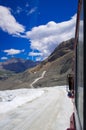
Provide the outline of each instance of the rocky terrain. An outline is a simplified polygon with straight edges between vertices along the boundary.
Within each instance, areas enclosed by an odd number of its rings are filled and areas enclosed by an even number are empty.
[[[3,70],[0,70],[0,80],[5,80],[14,75],[17,75],[13,72],[8,70],[1,69]]]
[[[37,66],[30,69],[25,70],[24,72],[20,73],[15,76],[15,75],[8,79],[3,82],[4,81],[0,81],[0,88],[1,90],[10,89],[26,88],[30,88],[31,83],[37,78],[41,76],[44,70],[45,71],[46,71],[44,78],[41,79],[34,84],[35,89],[37,87],[47,87],[59,85],[63,85],[68,84],[67,81],[67,74],[71,73],[72,69],[73,61],[72,62],[73,56],[73,51],[74,39],[70,39],[70,40],[65,41],[59,44],[59,46],[57,46],[53,52],[48,58],[43,61],[38,65]]]

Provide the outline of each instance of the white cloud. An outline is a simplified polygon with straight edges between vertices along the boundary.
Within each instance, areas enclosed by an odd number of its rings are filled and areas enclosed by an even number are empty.
[[[38,7],[35,7],[31,9],[27,14],[29,15],[35,12],[37,8]]]
[[[57,45],[63,41],[67,40],[73,37],[74,37],[75,33],[76,17],[76,13],[70,20],[59,23],[55,23],[54,21],[49,22],[45,25],[41,25],[37,27],[32,28],[32,30],[27,32],[26,35],[29,40],[30,38],[31,45],[31,49],[34,50],[38,50],[42,55],[40,56],[43,56],[43,60],[44,59],[51,54],[51,53]]]
[[[25,51],[24,49],[22,50],[13,49],[10,49],[2,51],[8,54],[6,55],[14,55],[19,54]]]
[[[29,56],[42,56],[42,53],[35,52],[31,52],[30,51]]]
[[[5,57],[1,57],[1,60],[7,60],[9,58]]]
[[[43,59],[40,57],[36,57],[36,61],[41,61]]]
[[[43,56],[43,54],[39,52],[29,52],[28,56],[32,56],[32,61],[34,56],[36,61],[41,61]]]
[[[10,34],[20,36],[21,33],[24,33],[25,29],[23,25],[19,24],[11,13],[10,9],[6,7],[2,6],[0,6],[0,28],[4,31],[9,33]]]

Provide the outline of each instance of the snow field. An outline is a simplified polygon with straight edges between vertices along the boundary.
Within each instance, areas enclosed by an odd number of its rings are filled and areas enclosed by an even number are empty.
[[[41,96],[44,92],[43,90],[40,90],[36,89],[38,90],[34,89],[18,89],[14,90],[10,90],[0,91],[0,113],[4,113],[9,111],[13,109],[26,103],[27,102],[34,100],[36,98]]]

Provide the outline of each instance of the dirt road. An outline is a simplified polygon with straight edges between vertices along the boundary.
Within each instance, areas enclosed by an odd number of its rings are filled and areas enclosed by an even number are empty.
[[[42,88],[45,92],[43,95],[38,98],[19,107],[11,111],[4,114],[0,114],[0,130],[65,130],[69,127],[69,123],[70,117],[73,111],[73,106],[71,101],[72,100],[67,97],[66,89],[63,85],[62,87]]]
[[[46,72],[47,71],[43,71],[42,75],[34,80],[30,85],[31,88],[35,88],[34,87],[33,85],[39,80],[43,78],[44,78],[44,76]]]

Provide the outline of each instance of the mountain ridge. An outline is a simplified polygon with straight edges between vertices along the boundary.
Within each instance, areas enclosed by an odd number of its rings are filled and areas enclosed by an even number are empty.
[[[40,77],[44,70],[45,71],[46,71],[44,78],[41,79],[34,84],[34,88],[41,87],[48,87],[60,85],[64,85],[68,84],[67,79],[67,75],[72,72],[73,58],[74,52],[73,48],[74,44],[74,40],[72,37],[72,39],[65,41],[59,44],[47,59],[46,59],[36,66],[32,68],[28,69],[21,73],[17,74],[17,75],[12,77],[8,79],[3,82],[0,81],[1,86],[0,89],[4,90],[5,89],[13,89],[26,88],[30,88],[30,84],[37,78]]]
[[[27,60],[20,58],[12,58],[4,62],[0,62],[0,70],[7,70],[12,71],[16,73],[22,72],[29,68],[31,68],[37,65],[38,63],[39,65],[39,62],[35,62],[31,60]]]

